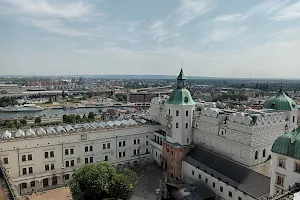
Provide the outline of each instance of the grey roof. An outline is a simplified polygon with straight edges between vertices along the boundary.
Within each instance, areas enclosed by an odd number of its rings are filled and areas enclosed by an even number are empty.
[[[254,198],[258,198],[265,195],[269,194],[270,190],[270,178],[256,172],[248,168],[230,160],[214,153],[204,149],[196,145],[187,155],[185,158],[186,162],[196,167],[218,179],[245,193]]]

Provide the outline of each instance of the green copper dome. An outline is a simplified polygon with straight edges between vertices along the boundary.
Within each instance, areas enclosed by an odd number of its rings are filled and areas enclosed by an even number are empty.
[[[300,159],[300,127],[296,129],[295,129],[291,132],[285,134],[277,138],[273,144],[272,148],[272,152],[291,157],[296,159]],[[293,139],[295,141],[292,143]]]
[[[277,94],[265,102],[263,107],[266,109],[273,109],[277,110],[286,111],[297,110],[297,107],[295,101],[294,101],[289,97],[286,95],[282,88],[281,88]]]
[[[171,94],[168,100],[169,105],[170,104],[181,105],[194,105],[195,103],[192,97],[191,96],[190,92],[185,88],[181,89],[174,89]]]
[[[195,103],[191,96],[191,95],[188,89],[185,88],[185,82],[186,78],[185,77],[182,68],[177,78],[177,88],[173,90],[168,100],[169,105],[170,104],[179,105],[194,105]]]

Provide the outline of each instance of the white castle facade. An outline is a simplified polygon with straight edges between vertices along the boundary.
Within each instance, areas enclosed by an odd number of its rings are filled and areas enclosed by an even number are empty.
[[[149,114],[142,119],[104,122],[71,126],[71,125],[33,129],[25,131],[5,132],[0,136],[0,150],[1,164],[8,174],[19,195],[27,194],[32,191],[40,191],[66,184],[77,169],[88,163],[103,162],[108,162],[119,169],[141,163],[149,163],[154,160],[167,171],[170,179],[178,179],[191,178],[196,181],[204,182],[220,199],[233,199],[237,200],[250,199],[261,199],[270,193],[279,192],[300,181],[300,132],[298,141],[296,126],[297,125],[298,111],[294,106],[295,102],[288,98],[282,90],[273,98],[266,102],[264,110],[254,110],[243,106],[233,109],[226,108],[225,104],[217,103],[198,103],[194,102],[184,84],[185,79],[182,70],[177,79],[178,83],[177,87],[170,96],[157,97],[152,99]],[[291,134],[292,140],[287,140],[285,145],[297,144],[296,153],[289,150],[285,151],[281,149],[281,143],[278,139],[292,131],[296,133]],[[283,149],[291,149],[287,147]]]

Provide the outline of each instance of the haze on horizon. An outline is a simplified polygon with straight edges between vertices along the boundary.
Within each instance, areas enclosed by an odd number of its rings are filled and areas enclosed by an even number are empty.
[[[130,0],[126,1],[108,0],[67,0],[63,1],[55,0],[0,0],[0,75],[66,75],[70,74],[95,75],[113,74],[162,75],[177,75],[183,59],[186,76],[233,77],[247,78],[251,74],[251,78],[299,78],[300,70],[300,0],[275,0],[263,1],[259,0],[247,1],[234,0],[230,1],[212,0],[174,0],[152,1]]]

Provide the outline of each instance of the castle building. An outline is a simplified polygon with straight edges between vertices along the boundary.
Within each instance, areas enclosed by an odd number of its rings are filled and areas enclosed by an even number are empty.
[[[271,188],[270,193],[273,194],[286,190],[293,186],[296,183],[300,183],[300,128],[297,128],[277,138],[273,145],[272,150],[273,155],[272,156],[272,165],[271,184]]]
[[[215,194],[216,199],[244,200],[263,199],[271,193],[279,192],[300,181],[299,173],[300,163],[299,129],[294,129],[297,124],[298,112],[295,102],[281,89],[276,95],[265,102],[263,109],[259,110],[252,109],[242,105],[234,109],[230,109],[219,103],[198,103],[193,100],[189,91],[186,87],[184,74],[182,68],[177,78],[176,87],[169,96],[165,95],[152,98],[148,115],[143,116],[147,121],[143,119],[101,122],[88,124],[59,126],[54,128],[50,127],[17,131],[13,133],[6,131],[0,137],[0,149],[1,165],[9,175],[19,194],[27,194],[31,191],[39,191],[65,185],[73,174],[83,165],[96,162],[109,162],[118,169],[142,163],[148,163],[154,160],[159,165],[166,170],[169,180],[173,181],[189,179],[204,184],[209,190]]]

